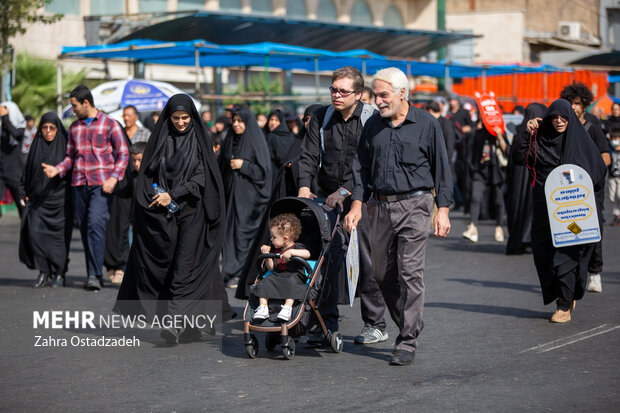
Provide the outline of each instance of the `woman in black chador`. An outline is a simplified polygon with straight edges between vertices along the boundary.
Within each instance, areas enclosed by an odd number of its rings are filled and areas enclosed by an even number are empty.
[[[52,280],[52,287],[61,287],[65,285],[65,274],[67,269],[68,255],[73,221],[72,221],[70,173],[63,178],[57,176],[51,179],[47,178],[43,172],[42,163],[55,165],[64,159],[67,142],[67,133],[56,113],[48,112],[42,116],[38,129],[32,143],[27,160],[22,183],[21,197],[27,201],[22,218],[19,251],[20,260],[29,268],[39,270],[40,274],[33,286],[36,288],[44,286],[48,278]]]
[[[225,219],[223,186],[208,133],[190,97],[182,93],[171,97],[161,114],[145,150],[134,193],[133,242],[123,280],[114,310],[126,314],[145,313],[148,317],[166,315],[204,315],[206,300],[221,300],[223,321],[230,319],[233,315],[220,274],[218,262],[223,236],[223,223]],[[180,336],[177,328],[164,328],[162,336],[168,344],[177,344],[179,339],[192,340],[200,337],[200,330],[187,327]],[[171,213],[167,208],[173,200],[178,206],[178,211]],[[155,183],[166,192],[156,195],[153,187]],[[135,303],[125,300],[141,300],[137,309]]]
[[[507,168],[507,193],[506,200],[507,222],[509,235],[506,247],[506,254],[522,254],[531,243],[532,199],[532,191],[527,167],[525,165],[516,163],[514,158],[515,152],[511,151]],[[519,139],[523,139],[527,137],[523,132],[529,119],[542,118],[546,110],[544,105],[537,103],[532,103],[526,107],[523,122],[517,127],[513,142],[513,146],[519,146]]]
[[[530,177],[533,181],[533,213],[531,234],[534,259],[543,294],[544,305],[556,300],[557,309],[551,318],[552,322],[562,323],[570,321],[575,302],[583,297],[587,280],[587,272],[589,257],[587,245],[580,245],[558,248],[553,247],[544,188],[546,179],[552,170],[561,164],[574,164],[583,168],[589,175],[594,185],[595,190],[604,184],[606,169],[599,151],[583,126],[576,116],[569,102],[563,99],[558,99],[552,103],[545,113],[544,119],[538,118],[528,121],[515,152],[515,161],[525,163],[530,171]]]
[[[271,190],[271,162],[267,144],[252,112],[246,108],[234,108],[231,128],[225,141],[219,161],[226,192],[227,215],[226,222],[226,235],[223,247],[223,275],[231,288],[236,285],[251,248],[252,243],[258,234],[263,216],[266,212]]]
[[[276,109],[269,113],[268,120],[268,124],[270,132],[267,135],[267,144],[270,152],[271,160],[271,168],[273,176],[273,182],[277,179],[280,169],[284,166],[286,161],[288,161],[287,156],[291,147],[294,143],[296,139],[295,135],[288,127],[284,113],[280,110]]]

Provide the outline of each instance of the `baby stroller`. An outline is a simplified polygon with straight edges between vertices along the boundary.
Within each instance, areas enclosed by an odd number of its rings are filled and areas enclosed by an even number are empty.
[[[259,346],[257,338],[253,332],[265,332],[265,346],[269,351],[274,350],[277,345],[281,346],[284,358],[288,360],[293,359],[295,352],[295,343],[294,339],[305,335],[310,327],[313,320],[317,322],[332,350],[337,353],[342,351],[343,345],[342,335],[338,332],[332,332],[328,330],[317,308],[324,280],[321,271],[329,245],[334,235],[336,226],[340,218],[340,214],[331,219],[327,209],[311,199],[288,197],[274,202],[269,211],[270,218],[283,213],[292,213],[301,219],[302,227],[302,232],[298,241],[303,244],[311,253],[310,259],[306,261],[299,257],[292,257],[305,267],[306,273],[306,292],[303,300],[295,300],[290,320],[286,322],[277,319],[276,314],[284,300],[269,299],[270,317],[259,324],[253,323],[252,318],[255,310],[258,305],[258,298],[251,293],[244,310],[244,343],[248,357],[256,358]],[[258,277],[262,278],[265,272],[261,270],[262,261],[266,258],[279,258],[279,254],[262,254],[256,259],[259,270]]]

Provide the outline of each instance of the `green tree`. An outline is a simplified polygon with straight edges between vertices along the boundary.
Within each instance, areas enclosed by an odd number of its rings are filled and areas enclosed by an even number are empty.
[[[26,54],[18,54],[16,60],[15,74],[16,78],[16,85],[12,91],[13,99],[24,113],[28,113],[37,118],[44,113],[48,111],[55,111],[57,94],[57,72],[55,62],[52,60],[34,57]],[[86,75],[85,71],[81,71],[76,73],[70,72],[62,72],[62,90],[63,94],[69,92],[76,86],[83,82]]]
[[[235,94],[243,96],[241,99],[232,99],[224,101],[225,106],[226,105],[237,103],[249,105],[254,113],[258,114],[259,113],[268,114],[270,106],[272,106],[281,102],[273,101],[269,103],[261,100],[251,99],[254,97],[262,97],[266,94],[267,88],[264,74],[261,74],[250,77],[248,81],[248,85],[240,85]],[[278,96],[283,94],[283,86],[281,80],[276,78],[277,79],[270,79],[269,86],[269,96]]]
[[[0,73],[3,79],[2,88],[4,88],[4,77],[12,68],[12,51],[10,39],[16,35],[25,33],[26,29],[24,26],[27,23],[39,23],[49,24],[57,21],[64,17],[60,14],[48,15],[37,15],[36,12],[46,4],[50,3],[52,0],[2,0],[0,3],[0,49],[2,52],[0,56]]]

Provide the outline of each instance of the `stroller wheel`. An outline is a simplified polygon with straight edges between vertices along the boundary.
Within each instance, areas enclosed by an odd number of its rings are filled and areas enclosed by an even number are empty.
[[[274,350],[277,344],[279,344],[279,334],[271,333],[267,333],[265,336],[265,346],[268,351],[270,351]]]
[[[248,356],[248,357],[253,359],[256,358],[258,350],[258,342],[255,335],[251,333],[251,340],[250,344],[246,344],[246,352]]]
[[[286,360],[290,360],[294,357],[295,351],[295,344],[294,340],[290,337],[289,336],[287,342],[286,346],[282,346],[283,355]]]
[[[344,342],[343,341],[341,333],[337,332],[333,332],[335,333],[331,333],[329,340],[333,352],[338,353],[342,351]]]

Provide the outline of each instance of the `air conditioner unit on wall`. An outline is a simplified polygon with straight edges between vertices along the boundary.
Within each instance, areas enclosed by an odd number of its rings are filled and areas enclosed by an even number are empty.
[[[557,33],[559,38],[570,40],[581,40],[581,23],[572,21],[559,21],[558,26]]]

